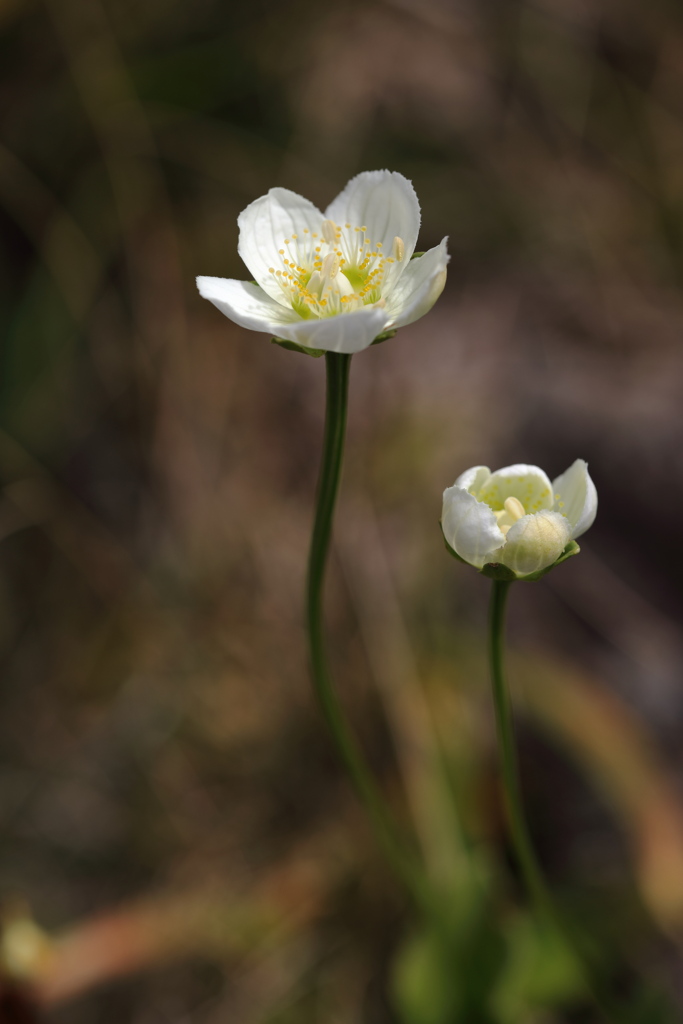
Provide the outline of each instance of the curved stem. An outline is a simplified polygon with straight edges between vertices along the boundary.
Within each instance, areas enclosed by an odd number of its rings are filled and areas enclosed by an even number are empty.
[[[604,992],[569,925],[560,915],[544,877],[534,849],[524,811],[519,778],[516,746],[510,699],[504,676],[503,659],[505,613],[510,581],[494,581],[490,607],[490,664],[506,813],[514,849],[524,881],[541,919],[558,933],[575,958],[595,1004],[606,1021],[618,1021],[621,1015],[613,1005],[611,996]]]
[[[323,448],[314,525],[309,558],[307,584],[307,621],[310,657],[314,688],[322,711],[339,754],[360,798],[368,811],[378,838],[394,870],[404,883],[417,903],[427,910],[430,901],[419,863],[412,853],[404,849],[404,841],[374,781],[370,770],[346,723],[345,717],[333,685],[327,662],[323,633],[322,602],[325,572],[331,536],[332,524],[342,465],[347,411],[348,384],[351,355],[326,352],[327,398]]]

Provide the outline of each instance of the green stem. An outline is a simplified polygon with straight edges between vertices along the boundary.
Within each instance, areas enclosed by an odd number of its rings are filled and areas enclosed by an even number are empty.
[[[580,941],[558,911],[537,859],[529,831],[524,811],[519,778],[516,746],[510,699],[504,676],[503,663],[505,613],[508,594],[511,582],[494,580],[490,608],[490,664],[506,813],[515,854],[525,883],[541,921],[550,927],[560,936],[578,964],[587,987],[596,1006],[606,1021],[618,1021],[622,1016],[613,1005],[611,996],[604,991],[581,948]]]
[[[510,581],[494,581],[490,609],[490,663],[498,740],[500,752],[505,804],[509,827],[515,851],[525,883],[534,902],[545,918],[552,918],[552,902],[533,848],[524,813],[520,787],[511,705],[503,671],[503,655],[505,614]]]
[[[404,841],[375,783],[365,760],[349,729],[332,681],[327,662],[323,633],[322,602],[325,572],[329,549],[334,511],[339,485],[343,456],[347,410],[348,385],[351,355],[326,352],[327,400],[322,459],[319,480],[316,511],[309,558],[307,588],[307,620],[310,656],[314,688],[323,714],[339,754],[360,798],[368,811],[378,838],[395,872],[404,883],[417,903],[425,910],[429,909],[430,900],[420,866],[415,856],[404,848]]]

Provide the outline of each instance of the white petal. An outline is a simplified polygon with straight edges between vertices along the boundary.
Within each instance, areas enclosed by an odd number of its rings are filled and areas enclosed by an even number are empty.
[[[420,209],[418,200],[411,182],[399,173],[381,170],[362,173],[351,179],[344,189],[326,210],[325,217],[335,221],[342,229],[346,223],[350,223],[352,228],[366,226],[367,235],[374,244],[381,243],[385,255],[390,256],[395,236],[402,238],[405,248],[404,261],[408,261],[415,249],[420,225]]]
[[[267,332],[280,337],[283,326],[299,319],[295,312],[277,303],[255,283],[222,278],[201,276],[197,278],[197,286],[201,295],[210,301],[225,315],[240,326],[253,330]]]
[[[506,498],[515,497],[520,501],[528,514],[553,507],[553,493],[550,481],[545,472],[538,467],[524,464],[515,464],[495,471],[480,492],[479,498],[496,510],[502,509]]]
[[[555,562],[564,549],[570,538],[570,527],[565,517],[554,511],[543,510],[535,514],[526,515],[518,520],[508,531],[504,548],[498,555],[498,560],[521,576],[541,570]]]
[[[440,244],[407,264],[401,276],[387,297],[387,310],[393,326],[400,328],[414,322],[429,311],[440,296],[446,281],[446,267],[450,258],[447,252],[447,237]]]
[[[485,466],[475,466],[462,473],[456,480],[454,486],[471,492],[477,497],[480,490],[490,476],[490,469]]]
[[[554,508],[566,516],[570,524],[572,539],[582,535],[594,522],[597,510],[597,491],[588,471],[586,462],[578,458],[565,472],[553,481],[553,492],[557,496]]]
[[[477,500],[473,495],[459,487],[454,485],[443,492],[442,527],[445,539],[457,554],[467,562],[480,569],[489,560],[491,553],[497,550],[505,541],[505,537],[498,527],[495,516],[490,508]]]
[[[289,305],[269,268],[282,269],[282,258],[278,250],[288,247],[283,243],[294,234],[303,235],[304,229],[319,232],[324,216],[311,202],[295,193],[283,188],[272,188],[267,194],[251,203],[238,217],[239,235],[238,252],[257,283],[279,303]]]
[[[358,310],[319,319],[299,320],[279,330],[278,336],[307,347],[342,353],[355,353],[367,348],[384,329],[386,325],[386,310],[378,306],[368,306]]]

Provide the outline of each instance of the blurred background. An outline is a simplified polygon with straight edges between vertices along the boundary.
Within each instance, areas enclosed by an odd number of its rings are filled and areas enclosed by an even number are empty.
[[[683,726],[682,547],[683,11],[671,0],[443,0],[229,5],[212,0],[0,0],[0,767],[0,1020],[84,1024],[574,1024],[599,1020],[566,953],[538,939],[505,837],[484,648],[489,583],[446,555],[438,526],[442,491],[470,464],[538,463],[554,478],[578,456],[587,459],[600,496],[599,517],[576,557],[541,582],[512,590],[509,673],[517,711],[524,790],[538,852],[566,913],[591,937],[603,976],[641,1023],[683,1020]],[[235,326],[195,292],[194,275],[248,277],[236,253],[238,212],[273,185],[287,186],[325,207],[355,172],[386,166],[412,179],[424,211],[420,250],[449,235],[452,258],[446,292],[428,317],[353,359],[348,446],[326,602],[330,645],[342,700],[396,813],[416,837],[448,919],[445,938],[418,921],[391,876],[326,736],[309,685],[302,619],[304,575],[323,425],[324,365]]]

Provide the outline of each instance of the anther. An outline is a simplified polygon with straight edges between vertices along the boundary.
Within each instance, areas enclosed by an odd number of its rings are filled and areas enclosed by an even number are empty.
[[[331,280],[336,276],[339,270],[340,264],[338,256],[334,252],[326,254],[322,264],[322,278]]]
[[[516,522],[526,514],[524,507],[517,497],[511,496],[504,501],[504,507],[509,516]]]
[[[405,245],[403,241],[399,236],[395,236],[393,242],[392,249],[392,253],[396,261],[400,262],[403,261],[405,254]]]
[[[334,221],[328,219],[323,222],[321,231],[323,239],[330,245],[335,244],[337,227]]]
[[[322,281],[321,276],[318,270],[314,270],[308,282],[307,290],[311,293],[318,295],[322,287]]]

